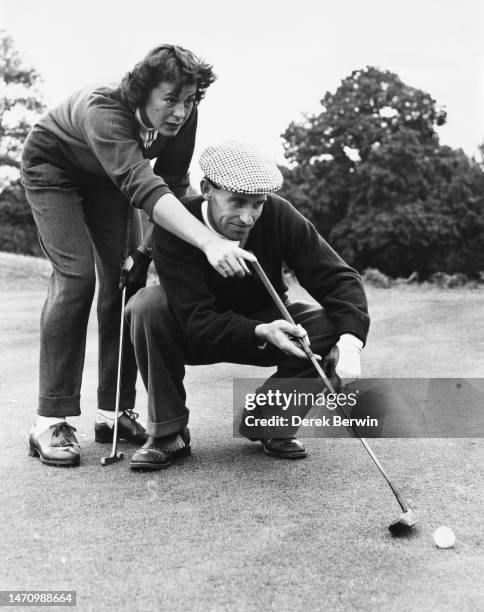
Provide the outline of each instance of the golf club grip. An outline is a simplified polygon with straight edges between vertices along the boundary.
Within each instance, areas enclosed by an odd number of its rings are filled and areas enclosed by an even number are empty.
[[[404,512],[410,509],[409,505],[396,488],[386,473],[383,467],[375,455],[365,438],[360,435],[356,426],[350,425],[351,430],[355,433],[356,437],[359,439],[391,489],[395,496],[400,506]],[[259,262],[256,259],[252,264],[260,279],[271,296],[275,304],[286,321],[294,325],[295,323],[288,310],[275,290],[273,286]],[[305,344],[303,340],[298,339],[298,343],[312,363],[327,388],[332,393],[336,393],[324,371],[310,348]],[[337,409],[341,416],[346,419],[349,418],[343,408],[337,404]]]

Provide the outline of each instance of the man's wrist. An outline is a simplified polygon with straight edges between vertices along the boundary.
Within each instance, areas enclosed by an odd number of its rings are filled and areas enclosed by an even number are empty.
[[[256,338],[256,347],[262,350],[267,346],[267,340],[265,336],[264,329],[264,324],[259,324],[255,327],[254,332],[254,334]]]

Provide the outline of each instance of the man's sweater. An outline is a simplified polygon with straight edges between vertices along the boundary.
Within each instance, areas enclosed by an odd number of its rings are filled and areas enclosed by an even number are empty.
[[[154,230],[153,252],[156,269],[167,294],[171,308],[188,341],[190,349],[195,354],[207,360],[249,363],[260,353],[254,331],[260,322],[255,314],[273,306],[270,296],[256,275],[225,279],[214,270],[202,252],[157,225]],[[277,195],[269,195],[261,215],[252,229],[244,248],[253,251],[280,296],[284,297],[287,290],[282,273],[283,260],[294,271],[300,283],[316,301],[322,305],[334,324],[337,334],[351,333],[365,342],[369,326],[366,297],[359,274],[346,264],[322,238],[311,223],[288,202]],[[202,221],[201,205],[203,201],[201,195],[182,199],[187,209]]]
[[[194,147],[197,122],[197,111],[196,106],[176,136],[167,138],[159,134],[148,149],[144,148],[140,134],[140,127],[135,115],[135,109],[130,109],[118,89],[107,87],[90,88],[74,93],[64,102],[50,112],[34,127],[25,144],[22,163],[23,183],[28,187],[45,187],[46,175],[45,163],[50,164],[48,180],[58,187],[76,187],[87,190],[108,188],[115,185],[136,208],[143,208],[150,216],[154,205],[159,198],[171,191],[178,197],[185,195],[189,184],[188,171]],[[157,158],[153,170],[149,160]]]

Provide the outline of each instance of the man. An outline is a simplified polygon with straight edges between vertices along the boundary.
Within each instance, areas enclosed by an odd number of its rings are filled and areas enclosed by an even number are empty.
[[[297,323],[292,325],[281,318],[266,290],[255,274],[240,277],[229,266],[225,270],[225,278],[211,269],[203,254],[162,228],[155,227],[152,255],[162,285],[140,290],[129,302],[126,311],[138,366],[148,393],[148,440],[132,457],[130,467],[134,469],[162,469],[169,466],[174,458],[191,452],[184,382],[185,364],[206,364],[228,362],[277,367],[277,373],[264,384],[265,390],[279,385],[276,379],[316,379],[312,365],[296,342],[298,338],[310,342],[314,353],[326,356],[336,344],[339,354],[335,372],[342,380],[357,379],[360,374],[360,352],[365,342],[369,324],[366,298],[359,275],[342,260],[321,237],[311,223],[288,202],[274,194],[282,186],[282,175],[274,163],[248,145],[231,141],[205,149],[199,163],[205,176],[201,183],[202,195],[183,199],[185,207],[214,232],[230,240],[237,240],[243,248],[254,253]],[[272,437],[269,430],[261,441],[264,451],[271,456],[293,459],[307,456],[304,447],[292,431],[289,437]],[[283,261],[293,270],[300,283],[322,307],[299,303],[287,304],[285,283],[282,272]],[[242,424],[239,430],[242,435],[251,438],[250,429]]]

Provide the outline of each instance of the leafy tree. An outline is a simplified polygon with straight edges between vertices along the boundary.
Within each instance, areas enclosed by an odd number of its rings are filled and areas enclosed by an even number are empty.
[[[357,151],[359,158],[363,160],[369,155],[374,144],[387,140],[402,129],[410,129],[417,133],[422,143],[436,139],[434,125],[443,125],[446,120],[446,112],[436,106],[435,101],[429,94],[404,84],[396,74],[371,67],[365,69],[353,71],[351,75],[343,80],[340,86],[334,94],[327,92],[321,101],[322,111],[318,116],[309,117],[301,124],[291,123],[284,135],[286,156],[290,161],[306,164],[325,155],[344,162],[351,161],[351,153],[344,149]]]
[[[11,37],[0,30],[0,250],[36,254],[40,252],[37,242],[35,226],[20,181],[20,159],[23,143],[30,129],[45,108],[39,91],[40,77],[36,70],[24,65]]]
[[[286,181],[284,192],[314,223],[347,260],[361,270],[367,267],[378,268],[390,275],[406,275],[417,269],[424,277],[437,270],[475,274],[484,267],[484,173],[478,163],[468,158],[462,151],[440,146],[435,128],[445,122],[446,114],[427,93],[406,85],[393,73],[369,67],[354,72],[344,80],[334,94],[327,93],[321,102],[322,112],[299,123],[292,123],[283,135],[287,157],[293,167],[284,169]]]

